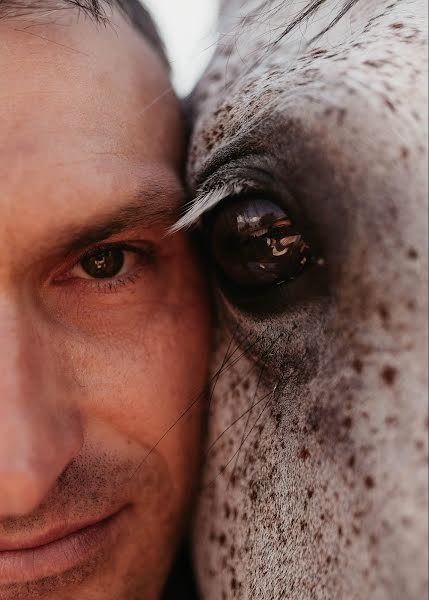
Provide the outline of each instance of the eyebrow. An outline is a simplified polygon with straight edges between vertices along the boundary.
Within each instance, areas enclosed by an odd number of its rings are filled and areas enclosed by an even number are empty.
[[[167,195],[164,191],[154,194],[148,194],[146,190],[136,193],[130,202],[118,208],[112,212],[93,216],[87,224],[69,226],[61,231],[55,244],[55,252],[67,255],[106,239],[129,229],[143,226],[147,229],[158,227],[163,227],[167,231],[180,215],[177,197],[173,201],[172,194]]]

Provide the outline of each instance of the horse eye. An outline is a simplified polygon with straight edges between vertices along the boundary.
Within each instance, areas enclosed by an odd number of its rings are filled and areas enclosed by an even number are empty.
[[[211,239],[212,255],[219,270],[230,282],[241,288],[262,288],[296,279],[312,261],[312,255],[310,247],[283,208],[271,201],[261,198],[253,197],[246,199],[238,199],[221,206],[215,214],[211,231]]]

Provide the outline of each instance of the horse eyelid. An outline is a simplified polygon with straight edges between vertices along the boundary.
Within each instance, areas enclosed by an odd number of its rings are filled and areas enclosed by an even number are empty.
[[[234,180],[227,183],[218,184],[211,189],[201,189],[197,194],[196,198],[191,201],[185,208],[185,213],[169,230],[170,234],[175,233],[182,230],[186,230],[197,224],[205,213],[211,210],[223,200],[230,196],[237,196],[248,190],[255,189],[255,184],[246,180]]]

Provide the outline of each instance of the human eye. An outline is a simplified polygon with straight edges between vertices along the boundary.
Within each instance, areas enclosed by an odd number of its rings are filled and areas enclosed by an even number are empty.
[[[146,269],[154,260],[154,247],[148,243],[134,245],[126,243],[116,243],[93,247],[79,256],[72,266],[64,273],[55,278],[56,283],[74,283],[81,285],[97,286],[100,290],[114,291],[117,287],[132,283],[143,274]]]

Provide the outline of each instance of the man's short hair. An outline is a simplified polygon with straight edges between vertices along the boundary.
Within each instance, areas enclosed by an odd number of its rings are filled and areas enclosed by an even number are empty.
[[[0,18],[14,18],[27,17],[37,12],[51,14],[54,10],[76,9],[92,18],[96,23],[107,24],[109,20],[108,11],[116,6],[135,28],[141,33],[160,55],[169,68],[169,65],[164,45],[153,19],[148,11],[139,0],[0,0]]]

